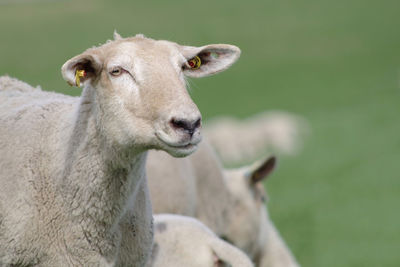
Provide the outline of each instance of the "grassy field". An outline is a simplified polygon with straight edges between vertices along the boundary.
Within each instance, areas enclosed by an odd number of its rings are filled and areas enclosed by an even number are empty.
[[[267,185],[271,200],[269,205],[271,215],[298,259],[303,266],[400,266],[400,168],[398,164],[400,157],[400,18],[400,0],[367,1],[355,0],[319,1],[315,0],[299,1],[292,0],[280,1],[177,1],[70,1],[0,0],[0,75],[7,73],[31,84],[73,95],[81,94],[78,89],[70,88],[60,76],[60,67],[69,58],[112,37],[115,28],[125,37],[141,32],[153,38],[174,40],[183,44],[200,45],[211,43],[232,43],[242,48],[242,58],[231,70],[214,77],[192,81],[192,95],[206,119],[221,114],[228,114],[243,117],[265,110],[280,109],[301,114],[311,123],[312,134],[307,140],[303,151],[298,156],[281,158],[279,168]]]

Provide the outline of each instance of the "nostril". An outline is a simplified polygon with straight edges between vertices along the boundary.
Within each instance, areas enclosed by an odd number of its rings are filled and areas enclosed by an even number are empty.
[[[183,120],[179,120],[174,118],[170,121],[171,124],[174,128],[186,130],[186,129],[191,126],[186,122],[188,121]]]
[[[173,128],[184,131],[192,135],[196,130],[198,128],[201,126],[201,118],[200,118],[195,121],[194,122],[183,119],[179,119],[173,118],[170,120],[170,124],[171,124]]]
[[[194,124],[194,129],[199,128],[201,125],[201,118],[200,118],[197,120],[196,121]]]

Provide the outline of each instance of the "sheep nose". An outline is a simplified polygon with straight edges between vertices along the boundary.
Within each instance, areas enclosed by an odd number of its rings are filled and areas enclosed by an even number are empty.
[[[188,133],[191,137],[195,131],[201,126],[201,118],[195,119],[197,120],[192,120],[192,121],[184,119],[180,119],[172,118],[170,121],[170,123],[174,129],[181,130],[187,133]]]

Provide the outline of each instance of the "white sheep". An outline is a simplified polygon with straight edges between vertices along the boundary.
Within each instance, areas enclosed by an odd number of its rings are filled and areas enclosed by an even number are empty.
[[[262,182],[271,172],[275,166],[275,158],[271,157],[263,161],[258,162],[250,166],[234,169],[224,171],[225,182],[232,197],[231,200],[233,215],[226,230],[226,239],[235,245],[247,252],[255,261],[257,266],[264,267],[297,267],[299,266],[294,257],[277,230],[269,217],[266,204],[268,197],[266,193]]]
[[[168,41],[156,41],[141,35],[124,39],[115,33],[115,40],[100,46],[91,48],[67,61],[62,68],[62,76],[71,85],[83,85],[84,89],[80,98],[42,91],[7,77],[0,77],[0,266],[144,266],[150,252],[152,243],[152,216],[145,173],[145,162],[148,148],[162,149],[175,156],[187,156],[195,150],[200,140],[200,113],[187,93],[184,76],[200,77],[216,73],[227,68],[239,57],[240,51],[237,47],[228,45],[209,45],[201,47],[182,46]]]
[[[153,250],[149,261],[146,267],[229,267],[249,267],[253,266],[249,258],[242,251],[217,237],[212,231],[199,221],[190,217],[168,214],[154,215],[154,222],[155,228]]]
[[[261,181],[271,172],[275,165],[275,159],[271,158],[255,166],[224,171],[217,157],[207,140],[203,140],[197,151],[183,160],[173,158],[160,151],[150,151],[147,165],[150,194],[152,200],[154,213],[178,213],[183,215],[195,217],[205,224],[219,236],[224,238],[247,253],[253,260],[257,266],[265,267],[298,266],[295,259],[275,228],[269,217],[264,200],[266,195]]]
[[[302,145],[303,140],[310,132],[308,124],[306,120],[300,116],[281,111],[270,111],[263,112],[241,120],[239,119],[227,116],[219,116],[207,121],[204,126],[204,132],[212,146],[214,147],[221,160],[226,164],[230,165],[245,162],[250,162],[269,152],[279,153],[292,155],[298,152]]]

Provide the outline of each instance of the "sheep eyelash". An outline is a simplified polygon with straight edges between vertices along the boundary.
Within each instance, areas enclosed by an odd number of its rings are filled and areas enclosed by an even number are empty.
[[[109,71],[109,74],[113,76],[114,77],[118,77],[125,73],[129,74],[132,78],[135,81],[133,82],[137,82],[137,81],[134,75],[130,72],[122,67],[116,66],[118,67],[115,67]],[[112,73],[116,70],[118,70],[122,71],[118,74],[116,75]]]
[[[125,72],[125,73],[129,71],[127,71],[123,68],[118,66],[113,68],[112,68],[110,72],[109,70],[109,74],[115,77],[117,77],[121,75]],[[116,73],[114,72],[119,71],[119,73]]]

